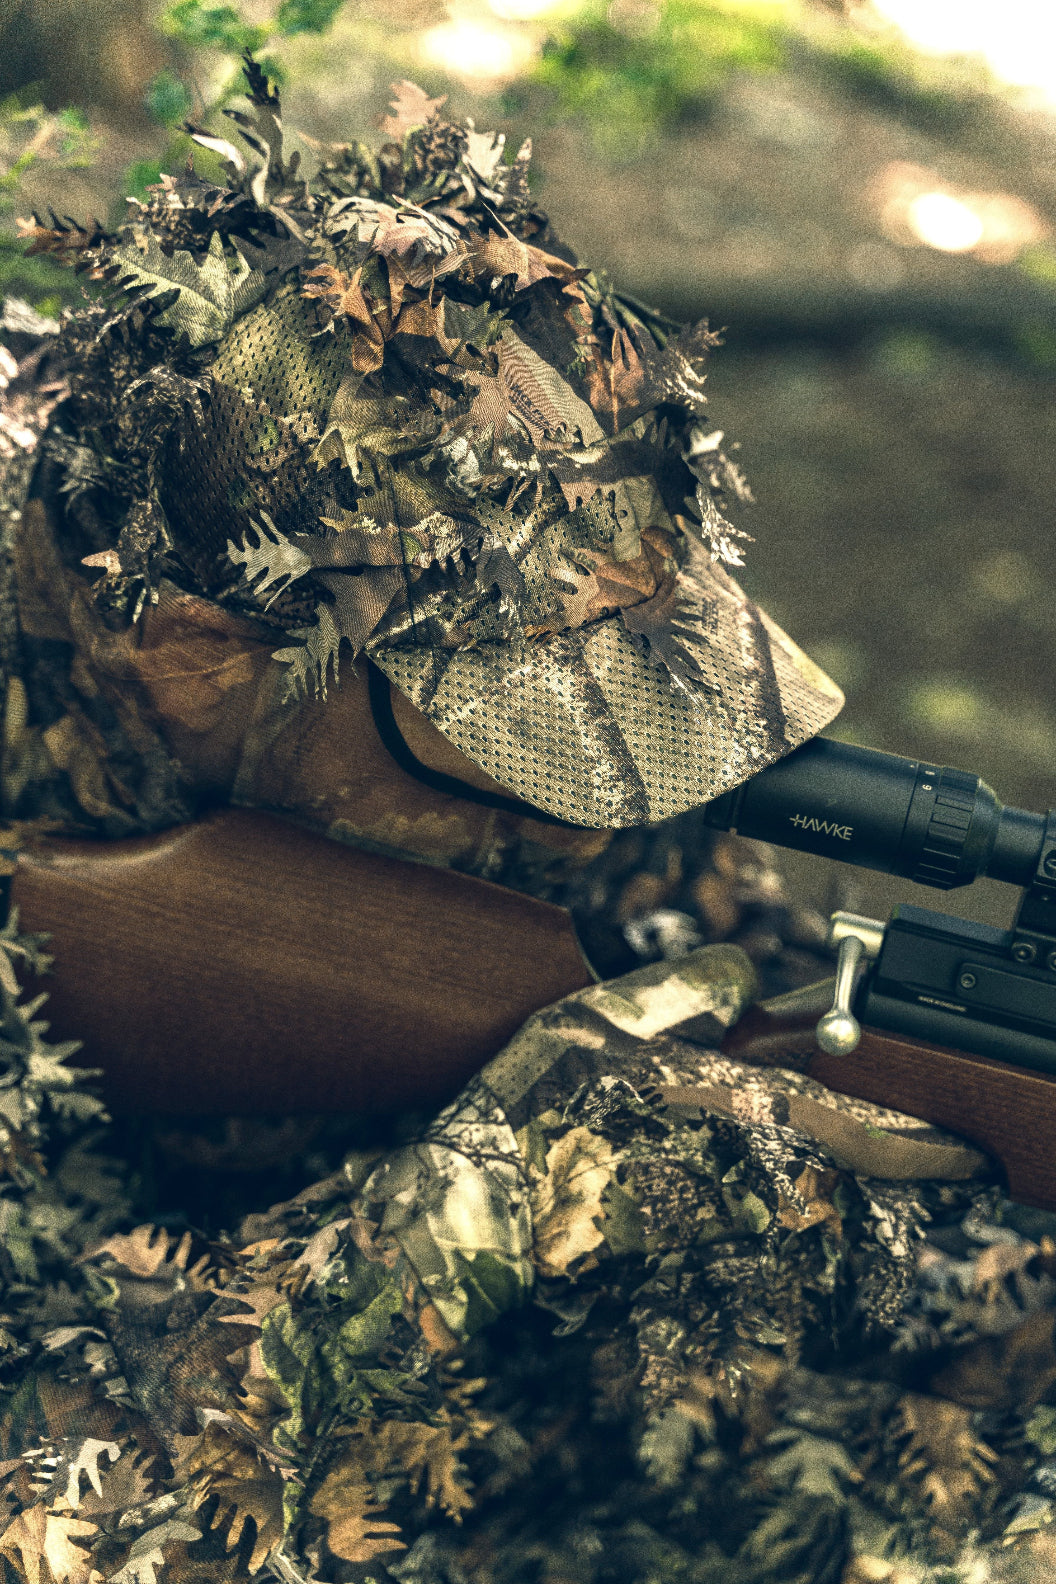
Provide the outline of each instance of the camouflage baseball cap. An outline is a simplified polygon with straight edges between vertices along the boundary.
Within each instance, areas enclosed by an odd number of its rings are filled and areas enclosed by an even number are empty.
[[[614,291],[604,278],[579,267],[530,198],[527,143],[508,164],[502,136],[441,119],[441,103],[399,83],[380,147],[312,144],[318,170],[309,180],[285,154],[277,94],[248,61],[249,109],[230,111],[252,155],[204,131],[192,135],[220,161],[225,180],[166,175],[118,235],[35,222],[30,246],[72,260],[109,285],[109,302],[67,329],[71,383],[48,452],[66,469],[65,493],[91,535],[87,564],[104,568],[95,593],[105,611],[135,617],[163,576],[279,630],[288,699],[328,690],[345,656],[367,655],[463,753],[519,798],[573,824],[606,828],[659,820],[710,800],[820,731],[842,707],[842,693],[741,590],[723,564],[742,564],[726,508],[749,491],[705,416],[705,359],[717,339],[704,324],[683,330]],[[99,317],[109,310],[133,325],[140,372],[118,395],[99,394]]]

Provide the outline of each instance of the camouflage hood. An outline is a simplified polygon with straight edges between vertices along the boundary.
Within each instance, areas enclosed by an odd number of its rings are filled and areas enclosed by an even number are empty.
[[[284,153],[277,95],[250,62],[248,111],[230,111],[253,157],[204,132],[194,136],[221,163],[226,182],[167,176],[118,234],[34,222],[30,249],[55,253],[109,285],[103,300],[68,319],[61,336],[68,390],[43,445],[66,506],[70,552],[103,572],[94,594],[111,620],[135,619],[163,579],[282,630],[287,697],[326,692],[343,657],[366,653],[465,755],[520,798],[576,825],[626,826],[667,817],[707,801],[812,737],[837,714],[843,696],[729,577],[741,534],[722,513],[748,489],[705,416],[704,365],[715,338],[704,325],[682,330],[620,297],[561,247],[528,192],[528,145],[507,165],[501,137],[441,120],[440,103],[401,83],[377,153],[357,144],[318,147],[319,170],[307,181]],[[120,344],[126,378],[114,381],[114,344]]]

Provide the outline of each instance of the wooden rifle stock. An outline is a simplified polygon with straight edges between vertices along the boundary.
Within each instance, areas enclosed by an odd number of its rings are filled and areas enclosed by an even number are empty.
[[[819,1015],[831,1005],[831,980],[817,1006],[793,1012],[767,1011],[765,1004],[754,1007],[728,1032],[722,1047],[725,1055],[751,1063],[793,1066],[831,1090],[882,1105],[958,1133],[999,1161],[1005,1170],[1010,1197],[1025,1204],[1056,1210],[1056,1080],[1040,1073],[864,1026],[858,1047],[850,1054],[832,1055],[820,1050],[813,1034]]]
[[[432,1109],[446,1102],[502,1047],[533,1011],[593,982],[566,911],[470,876],[351,848],[271,815],[230,808],[159,835],[116,842],[42,841],[20,854],[12,890],[23,930],[48,932],[56,966],[40,986],[48,991],[49,1039],[79,1038],[85,1047],[74,1061],[103,1068],[102,1091],[111,1110],[225,1114]]]
[[[112,1111],[208,1114],[429,1110],[449,1101],[534,1011],[593,982],[566,911],[457,872],[354,849],[266,813],[229,809],[155,836],[117,842],[41,841],[21,853],[12,889],[23,929],[50,933],[56,964],[46,981],[51,1039],[81,1038],[80,1063],[103,1068],[102,1090]],[[1056,1080],[1032,1071],[867,1028],[853,1053],[834,1057],[817,1048],[813,1027],[832,995],[804,1007],[796,1012],[752,1008],[729,1032],[722,1050],[745,1062],[795,1066],[833,1090],[891,1107],[961,1134],[1002,1162],[1014,1199],[1056,1209]]]

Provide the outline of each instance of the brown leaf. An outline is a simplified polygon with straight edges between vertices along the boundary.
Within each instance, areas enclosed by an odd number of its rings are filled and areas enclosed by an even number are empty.
[[[73,1542],[78,1538],[84,1540],[99,1533],[95,1524],[61,1514],[48,1514],[44,1503],[39,1503],[14,1518],[0,1536],[0,1555],[10,1558],[21,1570],[29,1584],[88,1584],[92,1565],[88,1553]],[[42,1573],[42,1564],[46,1564],[48,1571]]]
[[[69,219],[64,226],[52,213],[53,226],[42,225],[36,214],[29,220],[17,218],[16,223],[20,240],[28,242],[26,254],[50,254],[66,265],[76,264],[79,255],[99,247],[108,240],[107,234],[97,220],[90,218],[84,227]]]
[[[390,85],[392,90],[391,113],[379,121],[380,129],[385,136],[397,141],[402,141],[407,132],[428,122],[446,102],[447,95],[432,99],[419,87],[411,81],[405,79]]]
[[[579,268],[558,257],[522,241],[503,226],[501,232],[489,232],[483,241],[477,244],[469,255],[471,268],[476,277],[501,278],[510,275],[516,276],[516,290],[520,291],[542,279],[553,278],[569,285],[584,279],[589,272]]]
[[[902,1477],[917,1485],[934,1523],[944,1532],[954,1531],[975,1515],[988,1487],[994,1483],[993,1465],[998,1461],[997,1453],[974,1434],[969,1409],[934,1398],[907,1394],[896,1405],[895,1438],[904,1442],[898,1459]]]
[[[375,1516],[385,1510],[383,1505],[374,1500],[373,1493],[357,1458],[345,1459],[331,1470],[311,1499],[310,1513],[327,1520],[326,1543],[335,1555],[351,1562],[365,1562],[392,1551],[406,1549],[406,1543],[399,1538],[399,1525]]]
[[[386,261],[390,295],[390,310],[394,318],[401,313],[405,291],[408,287],[418,290],[431,288],[436,279],[458,268],[466,256],[464,252],[459,251],[444,255],[433,253],[427,254],[415,263],[396,256],[389,256]],[[405,328],[401,322],[399,329]]]
[[[975,1258],[972,1274],[972,1287],[974,1291],[984,1291],[992,1300],[996,1295],[996,1290],[1008,1276],[1017,1273],[1039,1253],[1038,1245],[1025,1241],[1017,1243],[998,1242],[986,1246]]]
[[[282,1539],[284,1531],[283,1496],[283,1480],[278,1473],[262,1468],[253,1457],[243,1453],[239,1462],[239,1469],[206,1470],[195,1484],[191,1505],[196,1509],[212,1496],[218,1497],[217,1519],[233,1511],[226,1538],[227,1549],[232,1550],[238,1545],[247,1522],[252,1519],[255,1526],[255,1541],[247,1566],[250,1573],[256,1573],[263,1564],[269,1553]]]
[[[454,1437],[448,1425],[429,1425],[388,1420],[372,1428],[370,1458],[378,1457],[380,1467],[392,1472],[404,1472],[413,1490],[417,1490],[425,1481],[427,1506],[439,1504],[448,1516],[461,1523],[461,1514],[473,1506],[473,1500],[463,1481],[464,1470],[458,1455],[464,1444],[464,1435]]]
[[[128,1234],[116,1234],[90,1249],[86,1257],[94,1259],[107,1252],[134,1275],[146,1278],[154,1277],[164,1265],[181,1272],[187,1284],[200,1290],[215,1286],[215,1281],[210,1280],[211,1257],[208,1249],[191,1263],[195,1240],[191,1232],[186,1230],[178,1240],[162,1228],[151,1225],[141,1225]]]
[[[332,265],[320,265],[308,273],[306,278],[318,277],[318,283],[307,284],[301,289],[306,297],[319,299],[328,313],[330,326],[343,319],[360,328],[352,337],[349,358],[352,367],[356,373],[363,375],[380,369],[384,359],[385,323],[390,318],[387,309],[377,312],[361,286],[362,267],[357,268],[351,277]]]
[[[819,1224],[828,1223],[837,1239],[842,1236],[842,1219],[831,1201],[831,1195],[839,1181],[839,1173],[834,1170],[823,1170],[807,1165],[793,1184],[799,1203],[779,1192],[778,1224],[798,1233]]]
[[[333,318],[345,317],[364,325],[370,325],[373,321],[373,313],[361,286],[362,267],[357,268],[351,277],[333,265],[322,264],[307,272],[305,279],[311,281],[315,278],[316,283],[303,285],[302,292],[305,297],[320,299]]]
[[[1027,1407],[1041,1400],[1056,1381],[1056,1313],[1047,1308],[1037,1310],[1016,1327],[1000,1336],[983,1338],[968,1347],[929,1381],[929,1390],[958,1404],[975,1409],[1003,1409]]]

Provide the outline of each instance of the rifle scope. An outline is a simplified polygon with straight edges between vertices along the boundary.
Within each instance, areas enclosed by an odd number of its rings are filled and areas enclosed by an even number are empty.
[[[702,817],[709,826],[883,872],[889,872],[943,890],[963,886],[983,875],[1028,887],[1035,876],[1047,825],[1043,815],[1001,805],[988,785],[969,773],[816,736],[765,770],[706,805]]]

